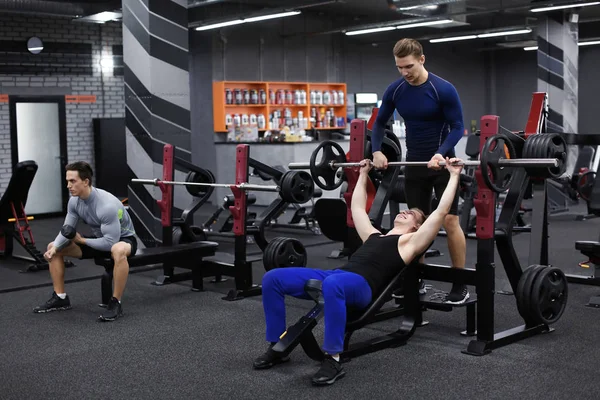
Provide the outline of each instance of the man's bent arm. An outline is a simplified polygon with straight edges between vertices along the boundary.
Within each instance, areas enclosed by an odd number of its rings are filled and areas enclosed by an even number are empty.
[[[100,238],[85,239],[85,244],[90,247],[100,251],[110,252],[113,245],[119,242],[121,230],[120,223],[116,210],[103,210],[102,214],[99,216],[101,220],[101,226],[100,228],[103,236]]]
[[[437,153],[445,157],[449,155],[448,154],[456,145],[460,140],[464,133],[464,128],[462,106],[457,91],[452,85],[440,95],[442,98],[442,107],[446,122],[449,124],[451,130],[446,138],[438,149]]]
[[[64,221],[64,225],[68,225],[75,228],[78,222],[79,218],[78,213],[77,215],[75,204],[77,199],[73,197],[68,202],[67,210],[67,214]],[[53,244],[57,251],[61,250],[67,246],[70,242],[70,239],[65,238],[60,232],[53,242]]]
[[[381,107],[379,109],[377,117],[374,123],[371,138],[371,144],[372,152],[381,151],[382,144],[385,133],[385,128],[388,121],[393,114],[395,107],[391,94],[389,94],[389,88],[383,96]]]
[[[367,181],[369,178],[367,173],[361,173],[354,189],[351,201],[351,205],[352,217],[356,230],[363,242],[367,240],[370,235],[375,232],[378,232],[373,226],[366,211],[367,199],[367,193],[366,189]]]

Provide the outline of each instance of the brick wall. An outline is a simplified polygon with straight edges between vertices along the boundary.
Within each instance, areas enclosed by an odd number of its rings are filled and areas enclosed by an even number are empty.
[[[96,102],[92,104],[66,104],[68,161],[85,160],[94,164],[93,134],[92,119],[117,117],[121,118],[125,117],[122,66],[122,32],[121,23],[94,24],[74,22],[69,18],[64,18],[5,15],[0,17],[0,94],[27,94],[54,95],[59,94],[96,95]],[[10,144],[9,108],[7,103],[0,103],[0,193],[4,191],[10,178],[12,167]],[[38,36],[44,43],[45,47],[41,54],[33,55],[27,51],[27,39],[32,36]],[[114,70],[101,70],[100,61],[103,56],[114,57]]]

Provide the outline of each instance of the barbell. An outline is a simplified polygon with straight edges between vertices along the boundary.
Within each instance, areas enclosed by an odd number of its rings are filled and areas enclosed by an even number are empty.
[[[559,134],[540,134],[529,136],[524,147],[523,156],[537,155],[539,157],[516,158],[516,151],[509,137],[503,134],[497,134],[486,141],[481,151],[480,160],[466,160],[456,164],[481,167],[484,180],[491,189],[500,193],[508,189],[514,176],[514,168],[525,167],[530,175],[541,177],[556,177],[561,175],[565,172],[567,152],[564,140]],[[347,162],[345,152],[338,143],[331,141],[324,141],[313,151],[309,163],[290,163],[287,167],[291,170],[309,169],[316,185],[325,190],[334,190],[342,184],[342,179],[335,174],[341,168],[353,168],[360,167],[360,162]],[[388,163],[388,167],[424,167],[428,166],[428,161],[395,161]],[[323,157],[317,162],[318,155],[322,149]],[[366,154],[365,158],[372,158],[371,154]],[[445,166],[445,162],[441,161],[438,165]]]
[[[289,203],[301,204],[310,201],[314,193],[314,182],[310,174],[304,171],[287,171],[282,177],[279,186],[273,185],[267,185],[251,184],[246,182],[238,184],[228,184],[209,182],[191,182],[169,181],[157,179],[132,179],[130,183],[159,186],[160,184],[167,185],[192,187],[233,188],[246,191],[278,192],[283,200]]]

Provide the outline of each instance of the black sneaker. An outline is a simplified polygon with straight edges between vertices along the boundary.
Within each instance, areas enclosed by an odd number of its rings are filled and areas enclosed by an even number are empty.
[[[334,383],[338,379],[340,379],[345,376],[345,372],[343,369],[342,364],[334,359],[330,356],[326,356],[322,363],[321,367],[313,376],[311,380],[313,385],[319,386],[330,385]]]
[[[122,316],[123,314],[121,303],[113,296],[108,304],[106,312],[97,319],[100,321],[108,322],[113,321]]]
[[[254,360],[253,365],[254,369],[268,369],[276,365],[284,363],[290,361],[289,355],[284,357],[280,357],[282,356],[275,351],[274,352],[270,346],[265,353]]]
[[[468,289],[466,285],[457,284],[453,284],[452,288],[445,300],[446,303],[460,305],[458,304],[462,304],[468,300],[470,296],[469,295]]]
[[[392,293],[392,298],[400,299],[404,299],[404,286],[402,286]],[[427,292],[427,288],[424,281],[420,279],[419,282],[419,295],[425,295]]]
[[[62,310],[67,310],[71,309],[70,298],[69,300],[68,294],[65,299],[61,299],[54,291],[52,297],[44,304],[34,308],[34,313],[43,313]]]

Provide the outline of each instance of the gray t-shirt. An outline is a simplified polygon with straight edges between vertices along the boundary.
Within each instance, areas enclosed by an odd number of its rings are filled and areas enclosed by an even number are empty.
[[[120,200],[110,193],[104,190],[93,187],[90,196],[84,200],[78,197],[71,197],[68,202],[67,213],[64,224],[75,227],[80,219],[91,228],[93,233],[96,238],[90,238],[86,239],[86,245],[99,251],[110,251],[113,245],[120,241],[121,237],[135,236],[135,232],[133,224],[127,211]],[[55,247],[60,250],[68,245],[69,241],[60,232],[54,242]]]

